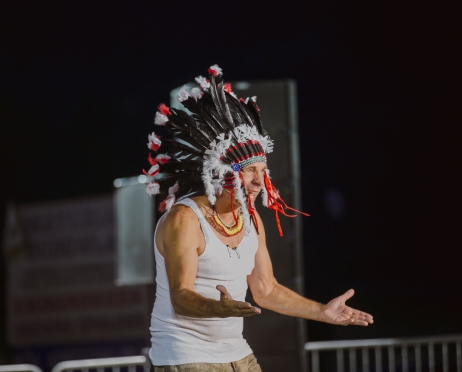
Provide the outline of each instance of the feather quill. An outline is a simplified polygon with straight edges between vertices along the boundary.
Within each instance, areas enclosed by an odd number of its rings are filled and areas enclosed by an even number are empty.
[[[264,129],[261,120],[257,105],[253,99],[249,99],[247,105],[247,107],[253,116],[255,125],[260,135],[266,135],[267,133]]]
[[[218,84],[214,76],[210,75],[211,86],[210,89],[211,96],[218,114],[225,120],[226,120],[229,127],[233,129],[234,125],[231,116],[225,102],[223,102],[224,92],[222,97],[223,88],[223,84],[221,80]]]

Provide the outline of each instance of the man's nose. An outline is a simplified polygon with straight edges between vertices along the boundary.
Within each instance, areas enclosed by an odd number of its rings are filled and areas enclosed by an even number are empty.
[[[257,172],[255,174],[254,172],[253,182],[254,184],[259,186],[263,185],[263,175],[261,173]]]

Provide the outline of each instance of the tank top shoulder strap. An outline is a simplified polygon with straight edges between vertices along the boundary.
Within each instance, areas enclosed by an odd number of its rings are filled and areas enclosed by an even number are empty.
[[[210,233],[208,224],[200,209],[196,203],[193,200],[189,198],[185,198],[176,202],[176,204],[182,204],[187,206],[190,207],[197,216],[199,220],[203,234],[204,234],[205,241],[206,245],[210,243]]]

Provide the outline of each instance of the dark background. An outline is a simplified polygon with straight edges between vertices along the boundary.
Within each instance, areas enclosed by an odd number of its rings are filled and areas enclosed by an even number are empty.
[[[79,1],[73,2],[1,1],[0,10],[0,226],[2,232],[6,201],[21,203],[111,192],[114,178],[138,175],[147,164],[146,135],[152,131],[157,103],[169,101],[169,91],[202,73],[215,62],[224,69],[225,80],[258,80],[291,78],[297,80],[304,209],[313,216],[304,221],[306,295],[324,302],[352,287],[357,291],[350,304],[374,314],[375,324],[367,328],[339,327],[309,322],[309,340],[413,336],[462,332],[460,261],[460,188],[456,181],[460,172],[458,127],[462,124],[458,108],[460,80],[456,68],[459,43],[455,8],[443,3],[426,4],[359,1],[324,1],[312,6],[302,2],[177,2]],[[327,210],[326,197],[333,192],[344,201],[344,211],[336,216]],[[0,349],[6,350],[3,298]]]

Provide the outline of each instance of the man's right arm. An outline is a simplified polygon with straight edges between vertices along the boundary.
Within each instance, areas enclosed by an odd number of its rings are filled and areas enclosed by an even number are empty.
[[[217,317],[246,317],[261,313],[259,309],[246,302],[234,301],[222,285],[216,287],[221,293],[219,301],[202,296],[194,291],[194,283],[196,276],[198,264],[198,256],[201,247],[205,244],[200,224],[196,215],[190,208],[182,205],[177,205],[172,208],[162,223],[160,247],[164,257],[169,283],[171,301],[176,314],[200,318]]]

